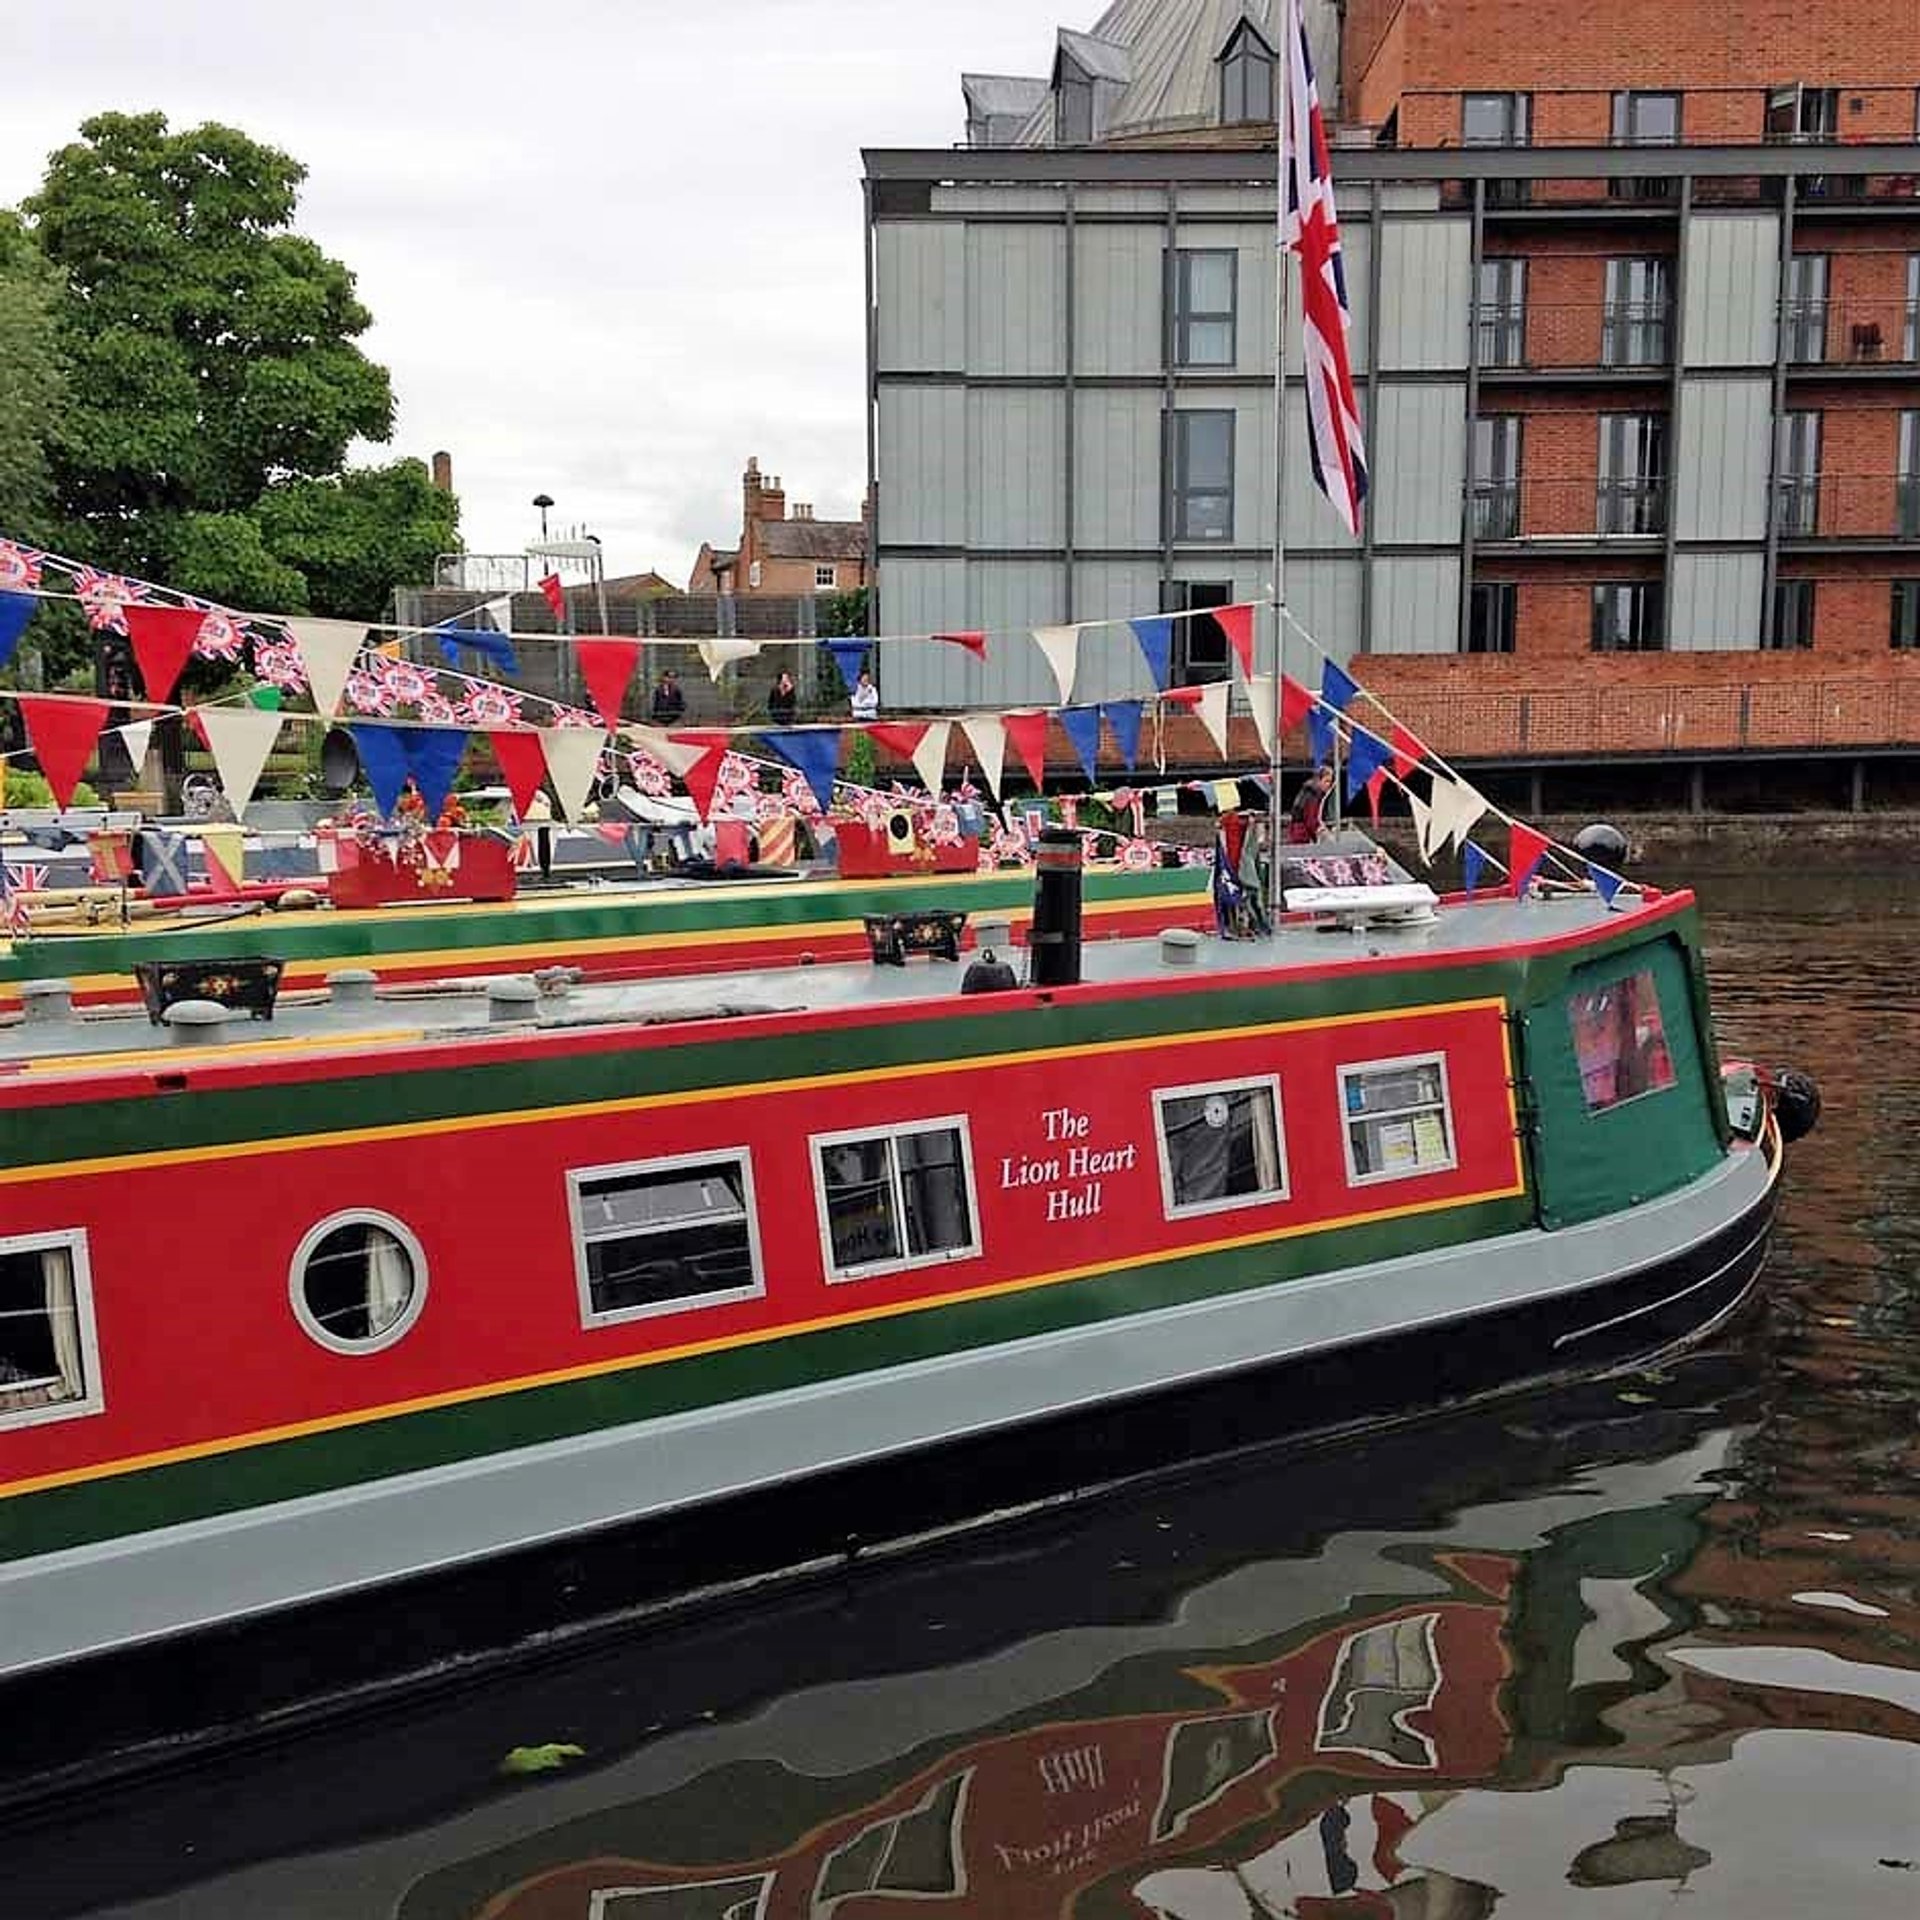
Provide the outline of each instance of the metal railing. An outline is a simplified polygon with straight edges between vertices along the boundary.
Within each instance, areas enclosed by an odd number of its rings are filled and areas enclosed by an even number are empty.
[[[1607,301],[1602,308],[1601,363],[1608,367],[1664,366],[1672,357],[1672,309],[1670,300],[1644,301]]]
[[[1468,482],[1464,506],[1477,544],[1525,541],[1591,542],[1656,537],[1664,532],[1669,498],[1668,481],[1659,476],[1597,481],[1591,477],[1561,479],[1527,476]]]
[[[1824,471],[1780,476],[1773,485],[1773,526],[1784,538],[1854,540],[1920,540],[1920,473],[1847,474]]]
[[[1786,359],[1794,365],[1902,365],[1920,363],[1920,301],[1897,296],[1874,300],[1787,302],[1780,316]]]
[[[1470,316],[1477,335],[1477,358],[1482,370],[1511,369],[1536,372],[1663,368],[1671,363],[1673,351],[1673,309],[1670,300],[1610,300],[1598,302],[1546,302],[1521,300],[1478,305]]]

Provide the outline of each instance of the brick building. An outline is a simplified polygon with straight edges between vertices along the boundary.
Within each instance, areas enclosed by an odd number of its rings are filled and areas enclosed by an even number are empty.
[[[1569,752],[1908,747],[1920,733],[1920,8],[1886,12],[1868,33],[1838,0],[1622,0],[1598,13],[1522,0],[1306,0],[1324,99],[1341,107],[1334,154],[1375,497],[1358,542],[1308,490],[1298,374],[1286,392],[1284,513],[1289,605],[1336,654],[1372,654],[1362,676],[1463,753],[1517,762]],[[873,304],[869,364],[878,623],[888,632],[1017,627],[1267,596],[1274,511],[1272,111],[1276,6],[1230,0],[1117,0],[1086,34],[1061,28],[1045,75],[966,79],[969,149],[869,152],[866,183]],[[950,648],[888,649],[882,691],[891,707],[1047,698],[1039,653],[1009,641],[981,666]],[[1139,654],[1124,629],[1088,652],[1081,698],[1144,692]],[[1178,664],[1189,679],[1225,670],[1201,620]]]
[[[812,505],[796,503],[790,508],[779,476],[762,476],[756,457],[749,457],[742,481],[743,499],[741,536],[732,548],[717,549],[704,542],[694,564],[690,594],[793,596],[854,591],[868,584],[868,529],[865,519],[835,521],[816,519]]]

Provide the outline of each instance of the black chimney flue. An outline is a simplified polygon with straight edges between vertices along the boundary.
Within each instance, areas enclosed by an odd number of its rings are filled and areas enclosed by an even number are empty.
[[[1029,941],[1031,952],[1030,983],[1038,988],[1079,984],[1081,976],[1082,916],[1082,837],[1071,829],[1051,827],[1042,830],[1036,849],[1036,899]]]

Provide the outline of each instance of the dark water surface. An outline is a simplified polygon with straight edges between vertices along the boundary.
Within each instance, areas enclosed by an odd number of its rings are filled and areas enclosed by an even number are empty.
[[[638,1628],[467,1689],[153,1779],[16,1823],[0,1856],[0,1913],[10,1920],[107,1913],[216,1920],[974,1920],[1068,1915],[1211,1920],[1686,1915],[1691,1920],[1920,1915],[1920,1022],[1913,970],[1920,878],[1736,876],[1703,876],[1723,1051],[1814,1070],[1828,1101],[1820,1132],[1793,1152],[1765,1310],[1671,1368],[1306,1453],[1243,1457],[688,1626]],[[580,1748],[552,1772],[502,1773],[511,1749]]]

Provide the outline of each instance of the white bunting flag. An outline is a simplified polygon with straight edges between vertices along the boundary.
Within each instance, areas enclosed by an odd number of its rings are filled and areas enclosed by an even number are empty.
[[[1469,833],[1488,808],[1488,801],[1475,789],[1462,781],[1456,787],[1450,831],[1450,838],[1456,850],[1463,847]]]
[[[1431,833],[1433,823],[1432,808],[1409,789],[1406,793],[1407,800],[1415,825],[1417,842],[1423,862],[1430,865],[1432,856]]]
[[[676,777],[683,777],[688,769],[712,749],[708,746],[677,743],[665,730],[641,724],[629,724],[620,729],[621,736],[662,764]]]
[[[495,630],[503,636],[512,632],[513,604],[511,595],[503,595],[486,603],[485,611]]]
[[[222,787],[236,819],[241,817],[258,783],[281,726],[280,713],[251,707],[204,707],[197,710],[196,719],[203,732]]]
[[[980,763],[983,776],[996,801],[1000,799],[1005,750],[1005,730],[1003,722],[996,716],[973,714],[965,717],[962,723],[973,751]]]
[[[1081,629],[1078,625],[1042,626],[1032,629],[1032,637],[1041,649],[1057,681],[1061,704],[1070,701],[1077,672]]]
[[[1445,846],[1461,847],[1475,823],[1487,809],[1487,801],[1467,783],[1436,776],[1433,785],[1423,851],[1430,857]]]
[[[923,784],[930,793],[938,798],[943,786],[951,722],[938,720],[928,724],[925,732],[913,751],[911,758]]]
[[[120,735],[131,764],[137,775],[143,767],[150,747],[154,723],[151,719],[125,723],[119,730]]]
[[[1248,697],[1264,757],[1271,763],[1274,746],[1276,688],[1273,675],[1249,677],[1245,683]]]
[[[366,628],[356,623],[336,620],[294,619],[285,622],[300,652],[317,713],[330,719],[338,713],[346,682],[364,642]]]
[[[536,728],[560,811],[565,819],[572,821],[579,819],[593,788],[605,739],[600,729],[584,727],[564,728]]]
[[[738,661],[755,656],[762,650],[759,642],[747,639],[714,637],[699,641],[698,649],[708,668],[712,680],[717,682],[724,668]]]
[[[1222,758],[1226,758],[1228,753],[1228,716],[1230,685],[1225,681],[1207,684],[1196,706],[1197,715]]]

